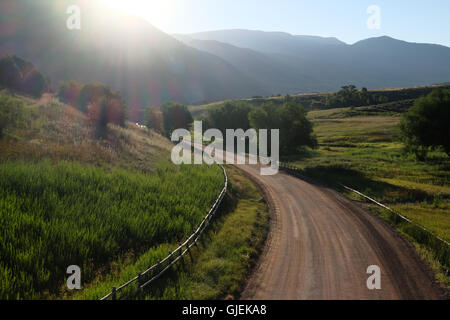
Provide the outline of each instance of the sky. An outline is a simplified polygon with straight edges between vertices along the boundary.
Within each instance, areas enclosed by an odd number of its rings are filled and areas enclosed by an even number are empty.
[[[225,29],[246,29],[268,31],[282,31],[298,35],[314,35],[335,37],[347,43],[351,44],[363,39],[384,35],[411,42],[420,42],[442,44],[450,47],[450,0],[442,0],[421,1],[413,0],[374,0],[370,1],[362,0],[101,0],[119,8],[133,13],[142,16],[159,29],[169,34],[180,33],[189,33]],[[375,20],[374,10],[368,15],[367,11],[370,6],[377,6],[380,11],[379,19]],[[366,23],[372,16],[370,27]],[[374,28],[378,26],[374,22],[379,21],[379,28]]]

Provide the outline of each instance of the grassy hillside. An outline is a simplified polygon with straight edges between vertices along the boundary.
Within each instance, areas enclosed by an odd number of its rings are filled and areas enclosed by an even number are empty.
[[[0,104],[7,104],[9,110],[14,110],[16,121],[7,125],[0,143],[0,231],[2,235],[0,273],[1,282],[0,299],[61,297],[64,292],[65,270],[69,265],[76,264],[81,267],[83,284],[87,284],[100,274],[107,274],[119,266],[134,260],[152,248],[162,248],[161,254],[167,254],[170,246],[189,235],[204,216],[223,186],[223,176],[220,168],[204,166],[175,166],[170,161],[171,143],[162,137],[130,123],[124,128],[109,125],[107,137],[99,140],[95,138],[95,130],[77,110],[54,99],[46,105],[1,93]]]

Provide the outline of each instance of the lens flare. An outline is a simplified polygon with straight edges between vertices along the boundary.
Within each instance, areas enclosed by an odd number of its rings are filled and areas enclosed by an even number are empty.
[[[164,30],[166,28],[170,25],[171,20],[173,17],[174,9],[174,1],[172,0],[157,1],[153,0],[100,0],[102,4],[107,5],[116,9],[124,11],[146,19],[148,21],[155,26]]]

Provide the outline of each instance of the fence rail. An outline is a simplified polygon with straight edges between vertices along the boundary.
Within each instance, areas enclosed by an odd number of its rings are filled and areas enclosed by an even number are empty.
[[[217,211],[225,196],[228,186],[228,179],[226,171],[224,167],[220,166],[222,168],[224,176],[224,186],[208,213],[203,219],[194,233],[187,238],[180,246],[170,253],[167,257],[153,265],[132,279],[118,287],[113,287],[111,292],[99,300],[105,300],[109,299],[116,300],[118,299],[118,293],[133,284],[138,283],[138,291],[141,291],[163,275],[167,271],[175,264],[195,245]]]
[[[351,191],[376,204],[381,207],[393,213],[405,221],[411,224],[413,224],[424,231],[428,233],[440,241],[450,247],[450,243],[443,239],[439,237],[432,232],[426,228],[418,224],[399,213],[390,208],[383,204],[371,198],[356,190],[344,185],[339,183],[339,185],[350,191]]]

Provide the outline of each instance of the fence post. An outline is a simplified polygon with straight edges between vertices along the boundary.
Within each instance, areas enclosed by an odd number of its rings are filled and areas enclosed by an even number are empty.
[[[116,291],[117,291],[115,286],[113,286],[112,289],[112,296],[111,294],[112,300],[116,300]]]

